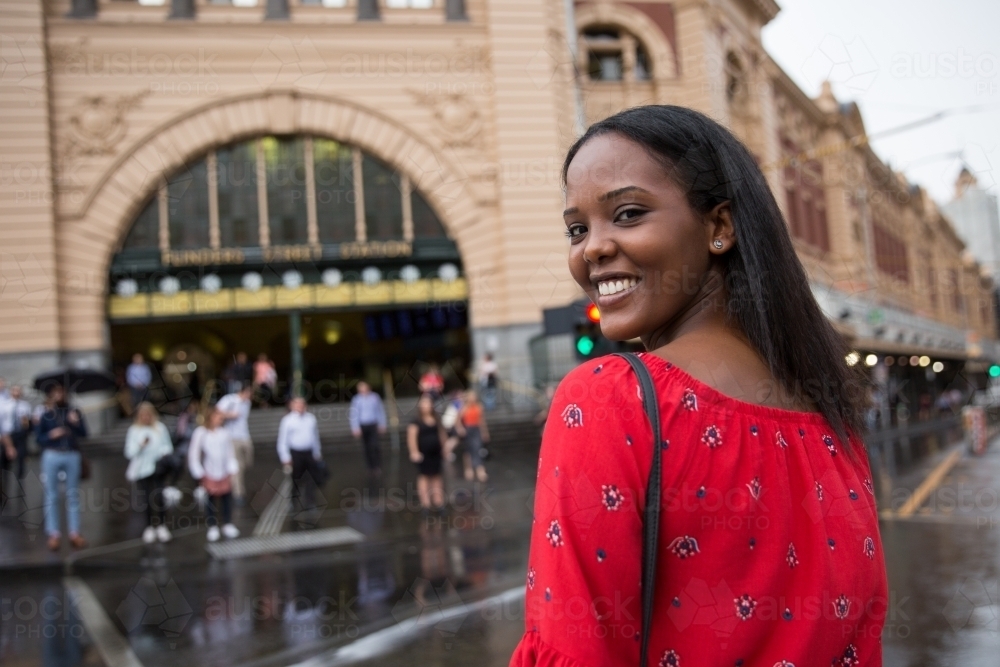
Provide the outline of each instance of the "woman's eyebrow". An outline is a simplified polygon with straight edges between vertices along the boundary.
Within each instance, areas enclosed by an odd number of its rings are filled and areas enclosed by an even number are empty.
[[[624,194],[634,192],[638,192],[646,194],[652,194],[647,190],[639,186],[634,185],[630,185],[605,193],[598,201],[605,201],[616,198]]]
[[[599,201],[604,202],[632,192],[637,192],[645,194],[652,194],[651,192],[639,186],[634,185],[631,185],[607,192],[597,199]],[[571,207],[563,211],[563,217],[580,212],[578,207]]]

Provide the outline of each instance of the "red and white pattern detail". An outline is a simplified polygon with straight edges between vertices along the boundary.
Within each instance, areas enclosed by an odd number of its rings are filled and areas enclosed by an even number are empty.
[[[674,539],[668,546],[668,550],[681,559],[686,559],[699,553],[700,549],[696,539],[685,535]]]
[[[746,621],[752,617],[753,612],[757,605],[757,602],[749,594],[745,594],[734,600],[737,615],[741,620]]]
[[[561,416],[568,429],[569,428],[577,428],[583,426],[583,411],[577,404],[571,403],[566,406],[562,412]]]
[[[797,557],[797,553],[794,544],[790,543],[787,551],[786,558],[787,563],[790,568],[794,568],[799,565],[799,560]]]
[[[704,432],[701,439],[702,443],[713,449],[722,446],[722,435],[719,427],[713,424],[707,427]]]
[[[616,485],[602,485],[602,501],[606,509],[612,511],[616,511],[620,509],[623,503],[624,498]]]
[[[680,667],[680,659],[678,654],[673,650],[666,650],[658,663],[658,667]]]
[[[682,407],[690,411],[697,411],[698,405],[697,397],[694,392],[694,391],[689,388],[685,390],[681,400]]]
[[[755,477],[746,485],[753,499],[757,500],[760,498],[761,490],[762,489],[759,477]]]
[[[779,447],[783,448],[787,448],[788,444],[780,431],[776,431],[776,443]]]
[[[552,547],[558,547],[563,545],[562,530],[558,520],[552,520],[548,530],[546,533],[546,537]]]
[[[837,599],[833,601],[834,613],[837,618],[842,620],[847,618],[850,609],[851,603],[846,595],[840,595]]]
[[[874,559],[875,551],[875,545],[874,540],[870,537],[866,537],[864,541],[864,545],[863,550],[865,556],[871,560]]]

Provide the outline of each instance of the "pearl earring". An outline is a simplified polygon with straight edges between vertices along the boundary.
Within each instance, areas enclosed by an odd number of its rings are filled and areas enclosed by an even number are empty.
[[[713,244],[715,248],[720,250],[723,248],[724,244],[722,240],[721,239],[717,239],[715,240],[714,240]]]

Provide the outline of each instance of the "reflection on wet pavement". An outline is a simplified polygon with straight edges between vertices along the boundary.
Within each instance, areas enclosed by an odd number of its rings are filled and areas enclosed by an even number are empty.
[[[365,537],[359,544],[222,561],[212,560],[205,551],[204,527],[196,508],[187,508],[176,516],[177,538],[168,545],[131,544],[83,555],[74,568],[143,665],[153,667],[211,665],[410,665],[415,664],[505,666],[523,631],[523,576],[526,562],[537,440],[499,447],[490,463],[490,483],[476,486],[448,471],[449,511],[444,517],[422,517],[416,502],[413,468],[401,453],[389,459],[384,478],[365,478],[359,454],[348,452],[326,456],[333,478],[316,496],[316,511],[292,507],[280,530],[285,533],[348,525]],[[1000,450],[999,446],[980,459],[963,457],[925,504],[907,520],[887,518],[882,527],[890,579],[889,613],[883,638],[886,666],[995,665],[1000,647]],[[104,664],[84,623],[66,600],[60,571],[1,571],[0,661],[5,665],[75,666]],[[263,456],[250,477],[257,494],[237,512],[237,524],[247,536],[278,492],[277,462]],[[114,542],[137,537],[142,526],[133,513],[91,516],[92,523],[103,518]],[[100,460],[104,480],[121,476],[121,462]]]

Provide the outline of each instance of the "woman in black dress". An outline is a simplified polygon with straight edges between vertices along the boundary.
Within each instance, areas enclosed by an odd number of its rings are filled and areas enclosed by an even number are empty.
[[[425,394],[420,397],[417,406],[417,415],[407,427],[407,441],[410,458],[418,467],[417,489],[422,510],[426,512],[430,510],[443,511],[444,495],[442,477],[442,457],[443,445],[446,435],[434,410],[433,401],[429,395]]]

